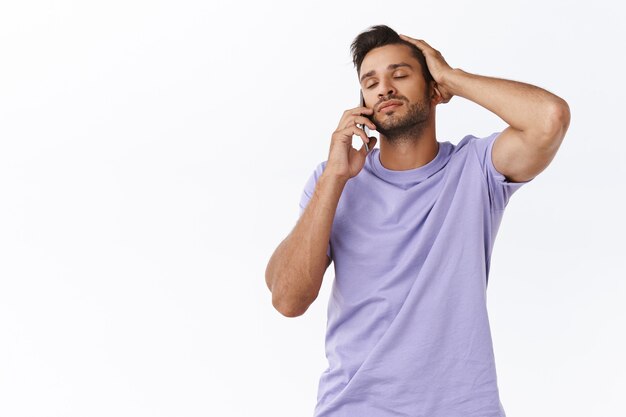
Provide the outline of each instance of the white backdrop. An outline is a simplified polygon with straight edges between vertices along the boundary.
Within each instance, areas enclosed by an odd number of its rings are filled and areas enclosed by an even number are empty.
[[[263,274],[270,255],[295,224],[302,187],[317,164],[327,158],[330,139],[343,111],[358,104],[358,86],[348,47],[356,35],[374,24],[384,24],[439,49],[449,64],[465,71],[535,84],[568,101],[573,116],[569,131],[552,165],[510,199],[494,249],[488,292],[488,302],[502,402],[509,417],[623,417],[626,413],[625,261],[624,132],[623,20],[613,1],[601,0],[579,6],[569,1],[329,2],[233,2],[219,6],[207,1],[120,1],[96,2],[60,1],[3,1],[0,6],[0,416],[312,416],[319,376],[325,368],[324,334],[333,267],[328,268],[320,296],[303,316],[288,319],[273,309]],[[487,135],[506,126],[500,118],[474,103],[458,97],[438,108],[437,140],[457,143],[465,134]]]

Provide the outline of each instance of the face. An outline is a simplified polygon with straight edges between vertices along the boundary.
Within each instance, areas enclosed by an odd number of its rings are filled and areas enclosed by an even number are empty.
[[[366,106],[374,109],[374,114],[370,117],[380,133],[386,136],[390,136],[412,128],[416,125],[425,123],[429,117],[431,108],[435,103],[430,97],[431,92],[428,88],[422,74],[420,63],[413,56],[409,47],[405,45],[387,45],[371,50],[365,57],[360,68],[360,82]],[[380,109],[388,101],[397,102],[397,105]]]

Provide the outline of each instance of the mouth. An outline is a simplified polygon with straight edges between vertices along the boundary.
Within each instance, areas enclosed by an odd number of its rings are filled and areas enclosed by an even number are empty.
[[[396,101],[389,101],[382,104],[378,111],[380,112],[384,112],[392,110],[402,105],[402,102]]]

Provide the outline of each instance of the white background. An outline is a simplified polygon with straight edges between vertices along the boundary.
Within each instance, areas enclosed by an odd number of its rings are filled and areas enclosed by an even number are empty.
[[[487,294],[502,402],[509,417],[626,416],[625,302],[626,290],[624,198],[624,23],[615,3],[604,0],[578,5],[570,1],[340,2],[242,2],[122,1],[2,1],[0,8],[0,416],[312,416],[320,373],[325,369],[324,340],[327,301],[334,271],[329,267],[320,296],[303,316],[288,319],[273,309],[263,275],[269,256],[296,223],[302,187],[317,164],[327,158],[330,139],[343,111],[358,104],[358,86],[348,47],[356,35],[374,24],[387,24],[399,32],[425,40],[441,52],[449,64],[469,72],[526,82],[545,88],[569,102],[572,118],[569,131],[552,165],[512,197],[496,240]],[[437,140],[456,143],[468,133],[483,137],[506,126],[500,118],[474,103],[457,96],[437,109]]]

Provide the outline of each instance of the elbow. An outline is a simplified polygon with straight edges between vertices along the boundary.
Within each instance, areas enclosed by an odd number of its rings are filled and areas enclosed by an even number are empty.
[[[287,306],[284,306],[284,308],[281,304],[275,303],[273,301],[274,308],[280,313],[284,316],[290,318],[294,318],[303,315],[307,308],[303,309],[299,309]]]
[[[265,272],[265,281],[268,288],[272,295],[271,301],[274,309],[286,317],[296,317],[303,314],[304,312],[292,307],[290,304],[283,301],[285,297],[279,296],[280,290],[280,285],[276,285],[277,281],[274,272],[272,268],[272,262],[270,261],[267,266]]]
[[[272,276],[270,272],[270,264],[269,262],[267,268],[266,266],[265,275],[265,279],[266,285],[268,288],[271,293],[272,291],[272,287],[273,283]]]
[[[297,317],[302,315],[307,311],[309,307],[317,297],[317,293],[314,297],[310,297],[310,294],[303,292],[296,294],[286,291],[284,281],[274,281],[271,285],[270,289],[272,293],[272,304],[275,309],[285,317]]]
[[[272,304],[275,309],[284,316],[291,318],[302,316],[306,311],[311,303],[301,303],[299,304],[284,302],[278,299],[278,297],[272,296]]]
[[[547,135],[553,140],[557,140],[560,142],[564,137],[569,127],[571,116],[569,105],[565,100],[559,99],[556,103],[551,106],[547,123]]]
[[[527,131],[527,138],[532,139],[535,144],[543,149],[547,149],[551,150],[560,147],[569,126],[570,120],[570,111],[567,102],[559,98],[559,99],[551,104],[545,111],[543,119],[535,126]]]
[[[277,266],[271,259],[265,271],[265,280],[268,288],[272,295],[272,304],[275,309],[285,317],[297,317],[303,315],[317,297],[319,288],[314,291],[311,287],[311,282],[321,282],[321,279],[315,280],[305,278],[300,272],[295,272],[290,268],[283,265]]]

